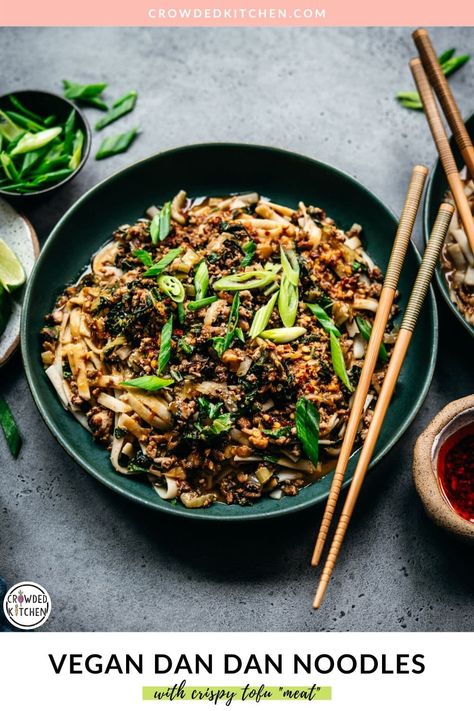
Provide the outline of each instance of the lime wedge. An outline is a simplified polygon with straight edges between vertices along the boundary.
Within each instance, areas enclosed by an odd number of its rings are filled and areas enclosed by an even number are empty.
[[[16,255],[6,243],[0,238],[0,281],[5,286],[8,291],[12,291],[23,285],[25,281],[25,274],[22,266]]]

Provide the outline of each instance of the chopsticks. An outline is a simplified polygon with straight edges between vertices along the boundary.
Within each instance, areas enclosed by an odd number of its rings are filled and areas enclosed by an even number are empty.
[[[402,213],[392,249],[366,354],[354,398],[325,509],[316,542],[311,562],[313,566],[318,564],[328,533],[358,429],[368,391],[370,386],[387,322],[392,306],[402,266],[410,239],[428,171],[425,166],[417,165],[413,169]]]
[[[471,177],[474,179],[474,147],[467,131],[457,104],[448,82],[441,68],[427,30],[419,27],[412,35],[420,56],[423,67],[431,84],[435,91],[452,132]]]
[[[423,106],[434,141],[452,194],[471,248],[474,254],[474,221],[458,170],[446,133],[432,89],[419,58],[415,58],[410,61],[410,66]]]
[[[313,603],[315,609],[319,608],[322,602],[328,585],[367,471],[403,363],[411,340],[412,334],[438,260],[454,210],[453,206],[444,202],[440,208],[414,284],[378,399],[368,431],[334,536]]]

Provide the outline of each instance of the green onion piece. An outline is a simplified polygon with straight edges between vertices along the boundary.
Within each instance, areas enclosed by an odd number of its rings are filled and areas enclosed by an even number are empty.
[[[95,160],[101,160],[127,151],[128,149],[135,139],[138,133],[138,128],[134,128],[129,131],[122,134],[118,134],[110,136],[103,140],[95,156]]]
[[[177,303],[177,310],[178,320],[180,324],[184,324],[186,316],[184,307],[182,303]]]
[[[334,371],[339,378],[349,391],[352,392],[353,388],[351,383],[345,366],[344,357],[340,343],[334,332],[330,332],[330,343],[332,362]]]
[[[11,156],[20,155],[28,152],[37,150],[48,144],[56,138],[61,132],[63,128],[59,127],[49,128],[34,134],[26,133],[19,141],[10,154]]]
[[[6,110],[5,112],[10,119],[18,126],[26,130],[34,133],[39,131],[44,130],[45,126],[34,121],[13,111]]]
[[[69,167],[74,170],[76,170],[81,162],[82,154],[85,138],[83,131],[77,130],[75,134],[73,142],[72,153],[69,163]]]
[[[160,275],[164,270],[168,266],[182,253],[184,247],[179,247],[170,250],[156,263],[151,266],[143,275],[145,277],[151,277]]]
[[[201,300],[204,298],[208,288],[209,282],[209,274],[206,262],[204,261],[205,260],[201,261],[196,270],[194,279],[195,293],[195,297],[197,301]]]
[[[121,382],[123,386],[134,387],[150,391],[154,391],[172,385],[175,381],[171,378],[164,378],[154,375],[149,376],[143,376],[130,380]]]
[[[355,319],[360,333],[364,339],[368,342],[370,339],[372,328],[370,324],[367,320],[360,316],[356,316]],[[385,347],[383,343],[381,343],[379,353],[379,357],[382,362],[386,362],[388,359],[388,355]]]
[[[240,334],[237,333],[237,326],[239,318],[240,300],[240,294],[237,292],[234,296],[229,316],[226,333],[225,337],[215,337],[211,339],[214,348],[219,357],[221,357],[225,351],[229,348],[236,334],[240,339]]]
[[[281,344],[290,342],[298,338],[306,333],[306,329],[302,327],[291,327],[289,328],[277,328],[264,331],[260,333],[260,337]]]
[[[192,311],[195,311],[201,308],[206,307],[219,299],[215,296],[211,296],[199,300],[191,301],[187,303],[186,308]]]
[[[248,271],[227,276],[220,279],[213,284],[213,289],[217,291],[223,290],[226,291],[237,291],[264,287],[276,280],[277,276],[273,271],[259,270],[257,271]]]
[[[280,247],[281,262],[283,269],[284,273],[288,280],[292,285],[297,286],[299,282],[299,267],[296,255],[293,250],[284,251],[283,247]]]
[[[255,314],[249,331],[249,338],[255,338],[263,331],[264,331],[269,321],[275,305],[278,294],[276,292],[266,304],[258,309]]]
[[[319,456],[319,433],[320,417],[319,412],[313,403],[302,396],[297,402],[295,416],[297,434],[306,455],[315,466],[317,465]]]
[[[16,168],[14,163],[10,157],[5,151],[0,154],[0,162],[4,172],[7,177],[11,180],[16,181],[20,181],[20,176]]]
[[[257,244],[252,240],[250,240],[241,247],[245,255],[241,262],[241,266],[244,267],[248,266],[252,262],[256,252]]]
[[[112,107],[95,125],[96,130],[100,130],[112,123],[133,110],[137,99],[137,91],[131,91],[123,96],[114,103]]]
[[[337,327],[334,322],[327,314],[322,307],[317,304],[306,303],[306,306],[310,309],[313,314],[318,320],[323,328],[329,333],[333,333],[337,338],[341,338],[341,333]]]
[[[153,263],[152,257],[150,253],[146,250],[142,249],[138,249],[133,251],[132,255],[136,257],[147,267],[151,267]]]
[[[451,48],[443,52],[440,56],[439,54],[438,60],[441,65],[451,58],[454,54],[456,50],[454,49],[456,48]]]
[[[2,396],[0,396],[0,425],[4,433],[7,444],[11,453],[14,458],[18,456],[22,443],[22,439],[17,425],[10,409],[8,405]]]
[[[4,112],[0,110],[0,135],[8,141],[12,141],[20,137],[23,133],[22,129],[17,126]]]
[[[72,110],[67,119],[64,125],[64,152],[69,155],[72,151],[74,136],[75,114],[75,110]]]
[[[153,217],[150,223],[150,233],[152,244],[156,245],[158,243],[159,233],[159,228],[160,214],[158,211]]]
[[[161,374],[166,367],[171,357],[171,342],[173,327],[173,317],[172,314],[163,327],[161,332],[159,356],[158,357],[158,362],[157,373]]]
[[[180,339],[178,343],[179,348],[185,353],[185,354],[190,355],[194,352],[194,347],[184,339]]]
[[[77,100],[103,110],[107,110],[106,104],[99,98],[107,86],[105,83],[91,84],[84,85],[68,81],[63,79],[64,95],[65,97],[71,100]]]
[[[287,328],[291,328],[294,324],[297,315],[299,300],[299,296],[298,287],[291,283],[285,274],[282,279],[279,292],[278,303],[279,312],[283,323]]]
[[[461,68],[465,64],[470,60],[470,55],[465,54],[457,57],[453,57],[448,60],[442,64],[442,70],[446,77],[450,76]]]
[[[183,303],[185,296],[185,292],[183,284],[175,277],[167,274],[161,274],[159,277],[157,282],[159,289],[177,303]]]
[[[171,227],[171,201],[169,201],[164,204],[162,209],[159,214],[159,232],[158,237],[159,241],[164,241],[168,235],[170,231]]]
[[[22,113],[26,117],[30,118],[33,121],[40,124],[44,124],[44,120],[41,117],[25,107],[15,95],[9,95],[9,99],[12,106]]]

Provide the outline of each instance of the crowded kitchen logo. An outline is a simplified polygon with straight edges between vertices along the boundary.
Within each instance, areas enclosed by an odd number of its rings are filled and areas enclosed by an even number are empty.
[[[17,584],[10,588],[4,598],[4,613],[8,621],[17,628],[25,630],[32,630],[40,627],[48,620],[51,610],[51,600],[47,591],[40,585],[36,583],[26,581]]]

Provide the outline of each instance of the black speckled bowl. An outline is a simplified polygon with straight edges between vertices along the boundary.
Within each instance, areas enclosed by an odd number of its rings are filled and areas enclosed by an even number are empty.
[[[58,189],[73,179],[81,171],[87,160],[90,152],[92,139],[89,125],[83,113],[69,100],[56,94],[42,91],[30,90],[11,91],[10,93],[0,97],[0,109],[4,110],[12,108],[8,97],[12,94],[18,98],[25,107],[41,116],[55,115],[60,122],[64,122],[73,109],[76,113],[76,126],[84,132],[85,138],[82,158],[77,168],[63,180],[38,190],[21,194],[0,189],[0,195],[20,201],[45,195]]]
[[[266,497],[251,507],[217,504],[205,509],[187,509],[180,505],[174,506],[158,497],[149,484],[135,477],[118,474],[111,465],[109,455],[71,415],[64,411],[43,370],[39,332],[43,325],[44,315],[50,311],[57,295],[66,283],[76,279],[91,256],[109,237],[118,225],[135,221],[150,204],[162,203],[184,188],[189,196],[218,195],[254,190],[281,203],[296,206],[300,200],[322,207],[346,230],[356,221],[364,227],[363,238],[369,253],[382,270],[386,269],[397,226],[397,218],[376,196],[350,176],[316,160],[275,148],[240,144],[202,144],[169,150],[134,164],[103,181],[78,200],[57,224],[43,248],[26,290],[22,322],[22,349],[26,373],[34,399],[49,428],[68,453],[92,475],[116,492],[156,510],[187,518],[229,521],[269,518],[301,510],[327,499],[331,479],[329,475],[301,490],[297,496],[274,500]],[[437,315],[433,293],[430,291],[419,320],[372,462],[377,463],[396,443],[418,412],[431,382],[437,351]],[[413,244],[408,251],[399,286],[401,308],[405,307],[419,264],[419,256]],[[355,466],[353,457],[349,464],[346,484],[350,481]]]

